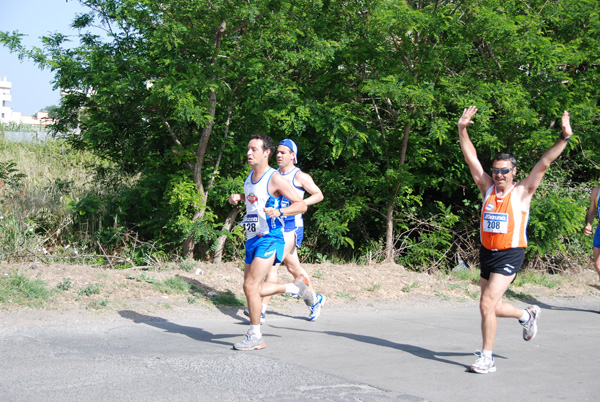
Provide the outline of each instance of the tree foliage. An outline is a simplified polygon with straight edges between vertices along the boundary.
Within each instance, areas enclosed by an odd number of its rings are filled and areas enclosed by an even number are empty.
[[[59,120],[53,129],[76,146],[117,162],[125,173],[139,176],[136,185],[103,201],[110,206],[106,215],[136,229],[142,236],[175,245],[183,244],[199,253],[211,252],[231,207],[226,202],[229,193],[239,191],[247,169],[244,152],[250,133],[265,132],[275,139],[294,138],[300,149],[300,166],[311,174],[324,192],[326,200],[308,210],[308,242],[315,251],[347,257],[370,250],[417,268],[433,264],[451,264],[455,250],[472,252],[476,236],[480,196],[463,161],[455,124],[464,107],[474,104],[480,109],[470,133],[483,165],[488,167],[495,153],[508,151],[517,156],[522,174],[529,171],[558,135],[562,110],[569,109],[577,137],[548,172],[543,196],[534,199],[529,234],[532,247],[529,259],[567,251],[567,239],[579,236],[576,222],[584,219],[586,183],[597,180],[598,160],[600,23],[598,0],[526,1],[473,0],[461,1],[324,0],[314,1],[261,0],[250,2],[218,1],[80,0],[90,11],[75,18],[73,26],[79,29],[79,46],[69,46],[68,37],[58,33],[44,38],[43,49],[22,49],[18,33],[1,33],[0,40],[23,57],[28,57],[55,72],[55,85],[66,93],[57,112]],[[105,35],[89,33],[93,26],[103,28]],[[575,207],[558,208],[568,200]]]

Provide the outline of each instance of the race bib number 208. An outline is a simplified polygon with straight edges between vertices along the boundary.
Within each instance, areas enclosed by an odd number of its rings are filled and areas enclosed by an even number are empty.
[[[483,231],[491,233],[508,233],[508,213],[497,213],[485,212],[483,220]]]

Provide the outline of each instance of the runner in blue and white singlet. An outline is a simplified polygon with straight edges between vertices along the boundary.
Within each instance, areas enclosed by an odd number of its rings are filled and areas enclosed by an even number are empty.
[[[584,229],[584,234],[587,236],[594,234],[593,241],[593,248],[594,266],[600,280],[600,224],[596,226],[596,230],[592,231],[592,226],[596,217],[600,218],[600,186],[595,186],[592,190],[590,198],[590,204],[586,218],[586,225]]]
[[[278,171],[282,178],[289,182],[296,198],[302,199],[306,205],[313,205],[323,200],[323,193],[314,182],[312,177],[295,166],[298,162],[298,146],[290,139],[283,139],[277,147],[277,163],[279,167]],[[284,262],[288,270],[294,278],[304,277],[308,280],[309,276],[305,269],[300,265],[297,249],[301,245],[304,235],[304,222],[301,213],[294,216],[284,216],[284,238],[285,242],[284,257]],[[316,294],[316,302],[310,306],[309,322],[317,319],[326,300],[325,296],[321,294]],[[275,264],[267,276],[267,281],[278,282],[277,271],[277,266]],[[270,298],[267,296],[263,297],[261,323],[266,319],[266,312]],[[283,195],[282,208],[286,208],[289,201]],[[309,290],[314,291],[309,280],[308,284]],[[304,196],[306,191],[309,195],[305,200]]]
[[[296,247],[300,247],[303,239],[304,231],[304,221],[301,213],[294,216],[288,216],[284,217],[284,231],[287,232],[296,231]],[[304,198],[305,190],[297,186],[294,181],[297,174],[301,171],[299,167],[294,167],[294,169],[286,174],[282,173],[280,168],[278,171],[283,177],[289,181],[297,194],[302,198]],[[281,203],[283,208],[290,205],[290,201],[283,197]]]

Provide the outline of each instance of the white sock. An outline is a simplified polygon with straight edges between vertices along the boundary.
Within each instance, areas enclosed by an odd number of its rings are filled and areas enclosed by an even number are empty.
[[[261,337],[262,334],[261,333],[260,325],[250,325],[250,331],[252,331],[257,337]]]
[[[524,323],[528,321],[531,317],[531,316],[528,310],[524,309],[526,310],[523,310],[523,314],[519,320],[520,323]]]
[[[266,313],[266,312],[268,305],[264,304],[262,304],[262,312],[263,314]]]
[[[285,292],[287,294],[297,295],[299,292],[299,287],[293,283],[288,283],[286,284],[285,285],[286,289]]]
[[[492,351],[484,350],[482,350],[481,355],[490,359],[493,359],[492,355]]]

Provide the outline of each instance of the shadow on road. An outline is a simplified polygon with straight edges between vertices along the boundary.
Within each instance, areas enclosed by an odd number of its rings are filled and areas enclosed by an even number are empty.
[[[164,332],[184,335],[198,341],[231,346],[232,344],[231,340],[225,341],[220,341],[220,339],[231,338],[240,335],[239,333],[233,334],[215,334],[197,327],[184,326],[168,321],[170,320],[155,316],[146,315],[130,310],[120,310],[118,312],[120,316],[133,322],[147,325],[164,330]]]
[[[221,291],[205,284],[193,278],[183,275],[177,275],[177,277],[185,281],[194,289],[198,290],[203,295],[213,294],[214,296],[208,299],[220,312],[227,316],[242,321],[246,321],[239,314],[240,310],[239,309],[244,307],[244,303],[236,298],[236,296],[229,290]]]
[[[421,347],[408,344],[397,343],[384,339],[371,336],[333,331],[318,331],[283,327],[273,326],[274,328],[316,333],[326,334],[331,336],[342,337],[355,341],[399,350],[413,355],[417,357],[463,367],[468,371],[470,366],[448,359],[448,357],[473,356],[473,353],[441,352],[434,351]],[[498,355],[494,355],[495,358],[505,359],[505,357]]]
[[[563,311],[586,312],[590,313],[599,314],[600,311],[588,309],[580,308],[565,306],[558,306],[549,304],[545,302],[539,300],[532,296],[527,298],[527,302],[529,303],[538,305],[541,309],[552,310]]]
[[[286,314],[276,311],[268,310],[267,313],[266,318],[267,316],[267,321],[266,321],[268,324],[268,320],[269,316],[276,316],[294,319],[296,319],[308,321],[308,315],[304,316],[292,315]]]

